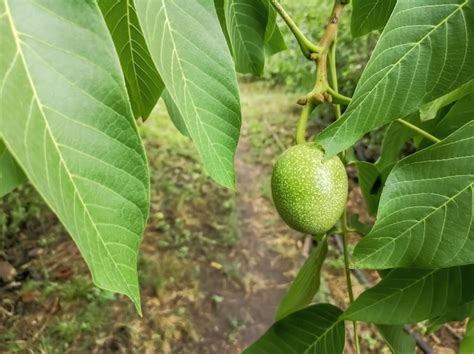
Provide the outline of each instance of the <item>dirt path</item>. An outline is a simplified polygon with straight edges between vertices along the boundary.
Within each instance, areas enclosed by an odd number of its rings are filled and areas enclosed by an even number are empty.
[[[210,313],[209,321],[214,325],[208,332],[199,346],[198,353],[239,353],[247,346],[257,339],[273,322],[275,310],[288,285],[289,279],[285,274],[293,267],[293,262],[279,254],[275,249],[279,241],[275,237],[275,233],[278,228],[287,230],[274,212],[271,203],[263,197],[261,189],[262,181],[269,172],[255,164],[246,162],[244,158],[248,151],[248,144],[244,136],[239,145],[236,166],[238,184],[237,207],[239,220],[240,240],[229,257],[233,262],[239,264],[242,277],[239,282],[230,282],[219,274],[219,271],[208,268],[204,273],[201,282],[203,290],[208,292],[208,297],[216,293],[222,298],[222,302],[215,307],[208,303],[209,308],[204,308],[201,313]]]

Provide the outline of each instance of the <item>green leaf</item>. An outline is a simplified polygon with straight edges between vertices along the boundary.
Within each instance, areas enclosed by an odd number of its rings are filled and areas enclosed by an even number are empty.
[[[185,136],[190,137],[190,135],[187,129],[186,124],[182,115],[172,98],[169,94],[167,90],[164,90],[162,94],[162,98],[164,102],[167,109],[169,115],[174,125],[178,130],[182,134]]]
[[[351,32],[353,37],[358,37],[369,33],[373,31],[382,29],[386,24],[393,10],[397,1],[395,0],[352,0]]]
[[[113,44],[96,2],[75,1],[69,2],[42,0],[1,0],[0,5],[0,53],[0,136],[29,179],[68,230],[88,264],[94,281],[99,287],[124,294],[131,298],[140,313],[140,303],[137,273],[137,253],[148,215],[149,201],[149,179],[146,157],[128,101],[125,85]]]
[[[378,284],[362,293],[349,307],[341,317],[346,320],[366,321],[381,324],[399,325],[409,323],[413,323],[428,319],[442,314],[448,309],[474,299],[474,284],[471,279],[474,271],[474,265],[430,270],[424,269],[395,269],[389,272]]]
[[[474,55],[474,12],[472,0],[410,0],[398,2],[366,68],[358,84],[351,103],[341,118],[332,124],[320,134],[318,140],[330,157],[352,145],[367,132],[414,112],[422,105],[446,94],[474,78],[474,66],[469,62]]]
[[[474,318],[470,318],[468,322],[466,327],[466,331],[463,340],[461,341],[460,348],[460,354],[470,354],[474,353]]]
[[[267,56],[271,56],[279,52],[287,49],[283,36],[278,26],[277,21],[277,13],[271,4],[269,0],[262,0],[266,8],[268,16],[267,24],[265,34],[265,38],[264,42],[265,48],[265,53]]]
[[[381,197],[377,220],[371,232],[357,244],[354,251],[356,267],[381,269],[401,267],[436,268],[474,263],[474,229],[472,225],[474,209],[473,204],[474,164],[474,120],[473,120],[439,143],[418,152],[400,161],[391,172],[387,180]]]
[[[387,345],[390,349],[393,354],[411,354],[416,352],[416,342],[413,336],[410,335],[405,331],[403,326],[383,325],[377,325],[377,328],[384,339]]]
[[[6,148],[3,142],[0,139],[0,198],[11,192],[11,191],[24,182],[26,178],[20,167],[17,164],[14,159]]]
[[[456,101],[469,94],[474,92],[474,80],[471,80],[445,95],[439,98],[420,107],[420,119],[423,121],[434,119],[439,109],[450,104],[451,103]]]
[[[316,304],[294,313],[273,324],[267,332],[254,343],[245,350],[242,354],[279,354],[326,353],[337,354],[343,352],[345,340],[345,335],[344,322],[338,319],[342,312],[339,308],[329,304]]]
[[[288,291],[283,298],[279,305],[276,316],[277,321],[296,311],[300,310],[310,303],[319,289],[320,285],[320,275],[322,266],[328,250],[327,238],[325,237],[312,252],[298,273],[291,285]]]
[[[376,164],[371,163],[363,161],[358,161],[353,164],[356,166],[358,174],[358,180],[364,199],[366,203],[369,214],[374,215],[377,211],[379,201],[383,185],[382,178]]]
[[[136,12],[133,0],[99,0],[98,3],[110,32],[117,52],[119,57],[132,107],[135,117],[140,117],[145,119],[149,116],[164,88],[164,85],[154,65],[143,36]]]
[[[136,5],[141,24],[154,61],[172,99],[178,108],[185,123],[187,129],[196,147],[210,176],[225,187],[233,188],[235,184],[234,168],[233,161],[240,131],[240,107],[237,83],[233,62],[219,24],[213,3],[205,0],[186,1],[182,2],[162,0],[137,0]]]
[[[267,23],[267,10],[262,1],[250,0],[224,0],[226,22],[233,53],[235,65],[237,72],[259,75],[263,72],[265,61],[265,55],[264,48]]]

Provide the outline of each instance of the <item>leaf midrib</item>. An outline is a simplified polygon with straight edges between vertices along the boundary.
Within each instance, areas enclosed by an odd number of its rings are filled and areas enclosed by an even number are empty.
[[[96,233],[103,246],[126,287],[129,292],[127,295],[133,296],[133,294],[128,283],[125,279],[120,269],[106,246],[101,234],[96,225],[80,193],[64,160],[61,152],[55,140],[43,109],[43,106],[34,86],[32,78],[27,66],[25,57],[23,52],[20,38],[18,36],[17,32],[8,2],[10,0],[5,0],[5,13],[8,18],[17,49],[17,53],[21,59],[27,78],[31,88],[34,99],[42,116],[49,135],[62,164],[74,189],[74,193],[76,194]],[[121,291],[118,289],[108,289],[119,292]],[[25,169],[25,174],[30,174],[26,171]],[[48,199],[42,198],[46,201]],[[105,288],[102,284],[101,287]],[[94,276],[95,272],[92,273]],[[14,152],[12,152],[13,156]]]

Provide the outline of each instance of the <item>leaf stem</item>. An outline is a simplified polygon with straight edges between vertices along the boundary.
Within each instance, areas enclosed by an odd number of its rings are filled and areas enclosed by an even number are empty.
[[[439,143],[441,140],[419,127],[410,123],[409,122],[402,119],[397,119],[397,121],[401,124],[418,133],[427,139],[433,142],[434,143]]]
[[[332,44],[331,45],[329,53],[329,66],[331,82],[332,87],[334,92],[332,93],[334,105],[334,108],[336,120],[340,118],[341,114],[341,109],[340,104],[337,104],[334,99],[336,95],[334,94],[339,94],[338,91],[337,70],[336,65],[336,56],[337,36],[337,32],[336,35]],[[328,91],[330,88],[329,86]]]
[[[296,144],[304,144],[306,141],[305,136],[307,123],[310,115],[316,106],[312,101],[308,101],[305,105],[302,112],[298,122],[296,133]]]
[[[327,88],[328,93],[330,93],[333,98],[333,102],[347,106],[350,104],[351,100],[352,99],[339,93],[337,90],[330,87]]]
[[[311,42],[302,32],[291,17],[289,15],[282,6],[277,0],[271,0],[271,3],[275,9],[280,15],[283,19],[295,37],[303,53],[306,58],[311,59],[311,55],[314,53],[318,53],[322,50],[318,46]]]
[[[349,301],[351,304],[354,300],[352,285],[351,274],[349,266],[349,257],[347,243],[348,226],[347,225],[347,209],[345,209],[341,217],[342,236],[344,263],[345,272],[347,288],[348,288]],[[360,354],[360,347],[358,335],[357,330],[357,325],[356,321],[353,321],[353,332],[355,344],[355,349],[357,354]]]

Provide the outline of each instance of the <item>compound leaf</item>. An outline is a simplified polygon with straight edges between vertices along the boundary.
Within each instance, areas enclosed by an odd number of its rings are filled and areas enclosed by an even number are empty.
[[[382,269],[400,267],[435,268],[474,263],[473,191],[474,179],[474,119],[439,143],[418,152],[400,161],[391,172],[386,182],[380,201],[377,220],[371,232],[358,243],[354,251],[356,267]]]
[[[345,335],[344,322],[338,319],[342,312],[339,308],[329,304],[316,304],[289,315],[273,324],[267,332],[243,352],[243,354],[274,354],[329,353],[339,354],[343,352],[345,340]]]
[[[409,323],[413,323],[435,317],[442,314],[449,309],[474,299],[474,284],[471,279],[474,271],[474,265],[429,270],[425,269],[395,269],[389,272],[378,284],[362,293],[349,307],[342,315],[342,319],[372,322],[379,324],[398,325]]]
[[[474,57],[474,17],[473,0],[409,0],[398,1],[369,62],[358,84],[351,103],[341,118],[332,124],[320,134],[318,140],[330,157],[352,145],[367,132],[414,112],[423,104],[435,100],[474,78],[474,67],[469,59]]]
[[[8,149],[33,184],[65,226],[78,246],[91,271],[94,282],[101,288],[125,294],[131,298],[140,312],[140,303],[137,273],[137,253],[148,214],[149,202],[149,178],[146,158],[128,100],[120,66],[113,44],[97,4],[92,1],[65,2],[50,0],[1,0],[0,5],[0,53],[0,135]]]
[[[137,0],[136,6],[145,37],[158,70],[169,94],[179,110],[189,133],[198,151],[209,174],[219,183],[230,188],[234,188],[235,180],[233,160],[240,131],[240,104],[234,65],[216,14],[214,3],[206,0],[187,1],[165,0]]]
[[[364,35],[373,31],[382,29],[386,24],[393,10],[397,1],[395,0],[352,0],[351,32],[353,37],[358,37]]]
[[[123,71],[130,100],[135,117],[140,117],[145,119],[149,116],[164,88],[164,85],[155,67],[144,39],[133,0],[99,0],[98,3],[113,39],[114,43]]]

